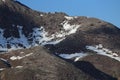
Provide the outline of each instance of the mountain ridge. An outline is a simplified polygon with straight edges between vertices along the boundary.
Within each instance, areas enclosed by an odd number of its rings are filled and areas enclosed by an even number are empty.
[[[0,0],[0,50],[1,52],[5,52],[8,54],[0,54],[0,64],[2,65],[0,68],[0,75],[1,79],[13,80],[13,78],[16,80],[16,77],[12,77],[10,79],[8,78],[12,75],[6,73],[10,72],[14,76],[16,71],[18,76],[19,73],[20,75],[19,70],[27,76],[29,76],[33,75],[33,76],[29,78],[29,77],[24,78],[22,74],[21,75],[20,79],[24,80],[27,79],[37,80],[41,79],[43,80],[48,79],[48,77],[56,76],[53,79],[58,80],[62,80],[60,79],[67,80],[78,80],[82,78],[84,80],[92,80],[96,79],[107,80],[119,80],[120,75],[118,71],[119,71],[120,51],[120,29],[115,26],[112,24],[96,18],[81,16],[70,16],[65,13],[60,12],[50,13],[38,12],[17,1],[13,0]],[[60,75],[60,78],[52,73],[51,76],[43,77],[44,75],[49,74],[45,71],[47,70]],[[41,68],[40,66],[42,66],[42,68],[47,68],[42,71],[46,73],[44,74],[35,71],[40,69],[41,72]],[[59,65],[57,66],[59,70],[58,72],[54,71],[54,70],[56,66],[53,62],[54,62]],[[111,65],[114,61],[116,65],[112,65],[111,70],[109,69],[107,65]],[[36,74],[41,75],[42,75],[42,77],[38,76],[39,77],[35,78]],[[95,74],[91,73],[90,69],[94,70]],[[53,66],[49,70],[48,66]],[[75,75],[72,75],[72,71],[74,73],[75,71]],[[57,62],[58,58],[61,63]],[[42,61],[40,65],[38,61]],[[47,64],[48,62],[52,63],[48,65]],[[3,75],[7,75],[3,78],[2,77]],[[104,59],[106,63],[105,65],[104,63]],[[108,60],[111,63],[107,63]],[[36,68],[36,66],[39,66],[39,68]],[[70,76],[74,76],[71,79]],[[44,47],[45,48],[41,48],[40,46]],[[68,67],[70,71],[67,70]],[[81,76],[81,78],[79,77],[77,76]],[[48,80],[52,80],[52,78],[51,79]],[[37,47],[34,46],[39,46]],[[97,64],[100,63],[99,65]],[[22,64],[20,65],[17,64]],[[87,66],[84,65],[89,65]],[[65,67],[62,66],[67,66]],[[102,67],[99,66],[104,66]],[[31,72],[28,71],[30,70]],[[80,70],[80,75],[79,73]]]

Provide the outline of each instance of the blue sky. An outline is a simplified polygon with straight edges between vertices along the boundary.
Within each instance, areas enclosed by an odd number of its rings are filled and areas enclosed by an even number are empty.
[[[71,16],[85,16],[94,17],[104,20],[113,24],[119,27],[120,29],[120,0],[17,0],[19,1],[31,8],[38,11],[49,12],[64,12]]]

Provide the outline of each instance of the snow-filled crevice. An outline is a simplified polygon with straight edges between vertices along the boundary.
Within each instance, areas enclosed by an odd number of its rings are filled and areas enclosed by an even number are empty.
[[[86,48],[95,52],[98,54],[102,55],[107,56],[116,60],[120,61],[120,56],[118,56],[118,54],[108,49],[103,47],[102,44],[98,44],[100,45],[90,46],[86,46]]]
[[[26,38],[22,30],[23,27],[21,26],[17,26],[19,32],[19,36],[21,37],[17,38],[12,36],[8,38],[6,38],[3,36],[4,32],[4,29],[0,29],[0,51],[6,51],[19,49],[24,48],[30,47],[28,41],[27,36]],[[9,47],[8,48],[8,46],[9,46]]]

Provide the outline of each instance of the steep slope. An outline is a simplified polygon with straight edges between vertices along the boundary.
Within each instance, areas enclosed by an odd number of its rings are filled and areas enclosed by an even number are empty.
[[[59,53],[64,53],[66,52],[71,53],[71,50],[74,54],[74,52],[78,52],[82,50],[85,50],[86,49],[85,46],[90,45],[92,46],[102,44],[103,46],[104,47],[119,53],[120,44],[119,39],[120,41],[120,29],[113,25],[109,23],[102,21],[98,19],[92,18],[83,17],[79,17],[75,19],[69,21],[69,23],[73,25],[73,24],[77,24],[82,23],[79,25],[81,25],[75,34],[70,35],[65,38],[67,39],[65,39],[61,42],[60,43],[55,45],[55,48],[59,48],[56,51]]]
[[[2,48],[9,48],[7,49],[14,48],[26,48],[31,46],[35,46],[37,44],[41,44],[41,43],[46,41],[46,42],[54,38],[52,37],[56,35],[50,35],[51,34],[55,32],[57,28],[56,28],[64,19],[65,18],[60,16],[64,15],[63,16],[66,14],[62,13],[58,13],[54,14],[48,13],[41,13],[34,11],[22,4],[16,1],[10,0],[5,0],[5,2],[1,0],[0,9],[0,28],[1,38],[0,43]],[[55,24],[52,22],[56,22]],[[54,26],[56,27],[51,27]],[[52,31],[49,31],[50,30]],[[48,34],[49,33],[49,36]],[[41,39],[43,40],[40,40]]]
[[[1,12],[0,10],[0,42],[1,50],[20,48],[27,48],[38,45],[46,45],[49,49],[55,53],[73,53],[83,51],[85,51],[87,45],[93,46],[101,44],[106,48],[111,50],[119,54],[119,47],[120,41],[119,43],[120,37],[120,29],[113,25],[104,21],[98,19],[85,17],[71,17],[67,15],[64,13],[48,13],[38,12],[31,9],[17,1],[9,0],[1,1],[0,8]]]
[[[91,77],[88,75],[84,73],[80,70],[76,68],[71,64],[70,64],[63,60],[57,57],[52,54],[48,53],[50,52],[48,51],[44,48],[40,47],[33,47],[35,48],[26,49],[22,50],[12,51],[8,53],[4,54],[1,54],[0,57],[2,57],[5,59],[3,60],[8,60],[11,65],[11,67],[5,68],[4,67],[2,71],[1,69],[0,76],[0,80],[96,80],[92,77]],[[1,65],[0,67],[2,67]]]
[[[77,62],[74,64],[76,65],[80,67],[80,68],[84,67],[84,70],[85,68],[87,72],[87,69],[90,73],[90,65],[87,63],[85,62],[88,62],[92,64],[98,69],[104,72],[117,78],[118,78],[118,80],[120,79],[120,62],[116,60],[109,58],[105,56],[99,55],[89,55],[91,56],[87,56],[81,59]],[[92,73],[96,75],[97,74],[99,73]],[[89,66],[85,66],[86,65],[84,64],[88,65]],[[83,66],[81,65],[85,65]]]
[[[15,0],[0,0],[0,50],[1,52],[6,51],[10,51],[18,49],[28,48],[29,49],[25,49],[25,53],[21,52],[19,51],[21,50],[11,52],[7,54],[1,54],[0,57],[0,63],[1,67],[0,71],[7,67],[11,69],[5,69],[5,70],[1,72],[1,78],[4,79],[8,80],[9,76],[12,74],[15,76],[20,74],[23,73],[19,79],[18,80],[24,79],[24,74],[28,73],[29,74],[25,76],[34,75],[29,78],[28,76],[27,79],[33,79],[37,80],[34,76],[39,70],[39,65],[42,70],[42,71],[46,74],[38,73],[38,80],[41,79],[45,80],[44,79],[44,77],[40,77],[39,74],[44,76],[48,74],[49,72],[43,71],[43,70],[47,70],[49,66],[55,66],[50,68],[50,71],[51,75],[50,76],[46,76],[45,79],[49,79],[48,78],[56,80],[78,80],[83,77],[83,80],[94,80],[93,78],[97,79],[106,80],[117,80],[113,77],[119,78],[120,76],[118,72],[116,71],[119,71],[120,51],[120,29],[113,25],[107,22],[95,18],[83,17],[85,16],[71,17],[64,13],[57,13],[59,12],[51,13],[47,13],[35,11]],[[111,69],[106,66],[111,64],[106,62],[108,61],[108,62],[114,63],[114,62],[118,65],[115,65],[116,69],[114,68],[110,68],[113,70],[109,71],[105,71]],[[34,47],[35,46],[42,46],[47,48],[50,52],[47,52],[42,49],[37,47],[33,48],[33,52],[30,47]],[[100,61],[100,66],[103,65],[103,67],[96,66],[98,62],[94,59],[98,59],[99,63]],[[10,80],[16,80],[16,77],[12,77]],[[63,61],[62,59],[67,60],[69,63]],[[102,55],[103,60],[98,57]],[[58,58],[57,56],[61,57],[61,59],[57,60]],[[94,74],[89,70],[94,70]],[[106,61],[105,64],[104,63],[104,56]],[[15,67],[20,68],[20,70],[15,68]],[[60,78],[55,75],[60,75]],[[54,71],[56,70],[60,70],[58,72]],[[51,57],[49,53],[52,53]],[[12,58],[15,61],[11,61]],[[84,66],[88,64],[88,67]],[[83,70],[87,68],[87,71]],[[46,61],[47,64],[43,63]],[[34,58],[31,58],[31,54],[32,56]],[[92,62],[92,60],[97,62]],[[56,62],[57,66],[54,64]],[[54,74],[51,73],[52,70]],[[10,59],[10,63],[8,62]],[[74,63],[72,64],[68,64],[70,63]],[[12,69],[9,67],[13,67]],[[11,72],[10,74],[7,72]],[[114,72],[116,73],[114,76]],[[55,57],[53,54],[56,55]],[[105,69],[102,68],[105,67]],[[97,76],[94,75],[97,74]],[[13,57],[11,56],[14,55]],[[113,61],[116,60],[118,61]],[[68,65],[63,65],[66,64]],[[82,70],[83,72],[80,71]]]

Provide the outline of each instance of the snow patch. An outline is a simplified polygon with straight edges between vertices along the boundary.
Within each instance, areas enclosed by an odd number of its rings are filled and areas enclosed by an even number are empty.
[[[68,20],[72,20],[79,17],[76,16],[72,17],[74,16],[63,16]]]
[[[60,31],[62,32],[58,35],[62,37],[64,37],[62,36],[69,35],[75,33],[76,33],[77,29],[82,25],[71,25],[67,22],[69,21],[65,21],[62,23],[60,24],[63,25],[63,29],[66,31]]]
[[[6,42],[7,44],[7,42],[3,35],[4,29],[0,29],[0,51],[6,51],[7,49]],[[4,47],[4,48],[3,49],[3,47]]]
[[[81,26],[79,25],[74,25],[71,27],[73,27],[69,32],[68,34],[71,34],[76,33],[77,29]]]
[[[35,28],[33,29],[33,33],[32,38],[34,38],[33,42],[32,43],[33,47],[35,45],[44,45],[48,43],[53,39],[54,39],[54,36],[48,36],[48,34],[43,27],[39,28]]]
[[[84,57],[88,55],[89,54],[83,53],[76,53],[72,54],[60,54],[59,56],[66,59],[77,58],[73,61],[78,61],[79,59]]]
[[[59,43],[67,37],[64,36],[76,33],[77,29],[82,25],[70,25],[66,19],[65,21],[62,21],[64,22],[60,24],[64,27],[63,28],[62,30],[51,35],[49,35],[49,33],[45,31],[44,27],[43,26],[39,27],[33,28],[33,32],[28,34],[29,36],[26,37],[23,32],[23,26],[17,25],[18,32],[20,37],[18,38],[16,38],[12,36],[8,38],[5,38],[4,35],[4,29],[0,29],[0,51],[8,51],[15,50],[19,49],[28,48],[35,46],[43,45],[43,46],[47,44],[52,44],[54,45]],[[66,18],[70,19],[73,17],[67,17],[66,15]],[[15,27],[14,23],[12,26]],[[8,46],[10,47],[8,50]]]
[[[27,39],[23,33],[22,29],[23,27],[18,25],[17,27],[19,31],[19,34],[20,38],[19,38],[12,37],[6,38],[2,35],[4,34],[4,29],[0,29],[0,51],[9,51],[19,49],[21,49],[25,47],[25,48],[30,47]],[[11,48],[9,49],[7,48],[8,44]],[[19,44],[22,45],[20,48]]]
[[[64,30],[63,31],[61,30],[60,32],[56,32],[56,33],[49,36],[48,35],[48,31],[47,33],[43,27],[38,28],[34,28],[33,30],[32,37],[30,38],[34,38],[34,39],[32,43],[33,47],[35,44],[36,46],[41,45],[52,44],[56,44],[60,42],[65,39],[65,36],[68,35],[75,33],[80,26],[81,25],[73,25],[67,24],[69,23],[65,21],[64,23],[60,23],[63,25]]]
[[[77,58],[73,61],[76,62],[82,57],[75,57]]]
[[[24,57],[17,56],[13,56],[9,58],[12,60],[19,60],[23,58]]]
[[[34,53],[28,53],[30,54],[26,54],[25,57],[27,57],[33,54]]]
[[[90,16],[86,16],[88,18],[92,18]]]
[[[22,66],[16,66],[15,68],[16,68],[20,69],[24,67]]]
[[[62,24],[65,31],[69,31],[75,28],[76,26],[76,25],[71,25],[67,22],[69,21],[64,21]],[[80,25],[77,25],[77,27],[78,26]]]
[[[29,56],[33,54],[34,53],[30,53],[28,54],[24,55],[26,56],[13,56],[9,58],[12,60],[19,60]]]
[[[40,14],[40,16],[43,16],[43,14]]]
[[[102,55],[107,56],[116,60],[120,61],[120,58],[117,53],[115,53],[108,49],[104,48],[103,49],[103,45],[102,47],[99,45],[95,45],[97,46],[86,46],[87,49],[97,52],[97,54],[98,54]]]
[[[20,54],[24,54],[24,52],[20,52]]]
[[[62,39],[51,41],[45,44],[50,44],[54,45],[60,43],[62,41],[63,41],[64,38]]]
[[[17,28],[18,27],[20,38],[16,38],[10,42],[18,43],[23,44],[24,44],[25,47],[28,47],[29,45],[27,38],[23,33],[22,28],[23,30],[23,26],[19,26],[18,24]]]
[[[6,68],[0,68],[0,71],[2,71]]]
[[[63,16],[68,20],[73,20],[74,18],[75,17],[67,16]]]
[[[3,0],[1,1],[5,2],[7,1]]]
[[[6,59],[0,58],[0,60],[5,61],[3,62],[8,62]]]

